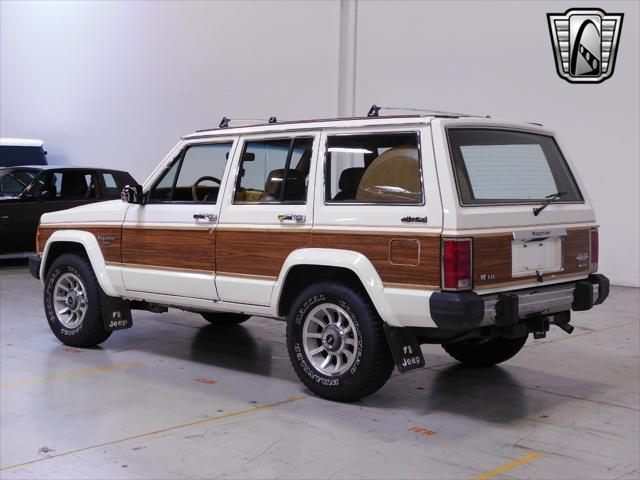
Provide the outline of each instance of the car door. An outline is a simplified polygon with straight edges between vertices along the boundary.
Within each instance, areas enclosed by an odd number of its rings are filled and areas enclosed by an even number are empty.
[[[297,133],[249,136],[242,138],[234,163],[233,169],[235,177],[225,192],[216,241],[216,285],[221,301],[265,306],[269,305],[272,290],[286,258],[294,250],[310,244],[313,212],[313,192],[315,165],[319,142],[319,132],[301,132]]]
[[[122,233],[122,274],[125,287],[128,291],[137,292],[139,297],[147,298],[148,294],[214,300],[218,298],[214,283],[215,261],[216,226],[220,209],[219,199],[223,192],[227,174],[226,163],[232,155],[235,144],[234,138],[226,138],[206,143],[186,142],[145,193],[146,205],[132,204],[127,211]]]

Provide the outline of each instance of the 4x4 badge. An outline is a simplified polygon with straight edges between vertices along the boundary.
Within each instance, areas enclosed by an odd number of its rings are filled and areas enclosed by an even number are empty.
[[[562,78],[572,83],[600,83],[612,76],[614,69],[620,36],[623,17],[623,13],[609,14],[600,9],[592,9],[576,8],[567,10],[564,14],[558,13],[551,13],[547,15],[552,45],[555,57],[557,73]]]

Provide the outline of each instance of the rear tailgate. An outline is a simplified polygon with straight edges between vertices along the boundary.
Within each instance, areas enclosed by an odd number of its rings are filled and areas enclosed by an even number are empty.
[[[473,289],[481,293],[569,281],[588,276],[590,269],[590,230],[596,227],[594,212],[585,190],[569,160],[549,131],[529,124],[507,124],[485,119],[434,119],[432,128],[443,206],[443,236],[473,238]],[[535,216],[533,210],[543,204],[547,195],[560,192],[564,195]]]

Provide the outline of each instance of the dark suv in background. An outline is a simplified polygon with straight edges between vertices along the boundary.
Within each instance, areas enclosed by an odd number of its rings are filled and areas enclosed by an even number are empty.
[[[67,209],[90,203],[120,198],[120,191],[126,186],[137,183],[128,172],[102,169],[36,165],[0,168],[0,258],[8,258],[35,251],[35,237],[40,217],[43,213]]]

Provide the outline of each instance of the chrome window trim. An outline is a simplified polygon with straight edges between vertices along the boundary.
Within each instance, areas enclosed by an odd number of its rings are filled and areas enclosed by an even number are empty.
[[[321,148],[324,150],[322,170],[322,193],[324,206],[340,206],[344,205],[351,206],[409,206],[413,207],[426,206],[426,193],[424,183],[424,178],[422,154],[422,133],[420,129],[414,130],[379,130],[375,131],[367,130],[359,130],[342,133],[326,133],[325,138],[325,143]],[[345,136],[387,134],[411,134],[413,133],[417,134],[417,144],[419,160],[421,195],[421,203],[409,202],[362,202],[344,201],[346,202],[327,201],[327,191],[326,187],[328,162],[327,161],[327,144],[329,136]]]
[[[268,202],[240,201],[236,202],[235,197],[238,186],[238,177],[242,162],[242,154],[245,145],[248,141],[271,140],[287,140],[293,138],[312,138],[312,153],[310,161],[309,172],[307,178],[311,175],[313,166],[312,164],[314,156],[313,151],[314,145],[319,141],[321,132],[318,129],[309,131],[279,132],[271,134],[246,134],[238,136],[238,160],[233,181],[233,189],[231,197],[230,205],[301,205],[305,205],[309,204],[309,183],[307,183],[306,198],[303,202],[298,201]]]

